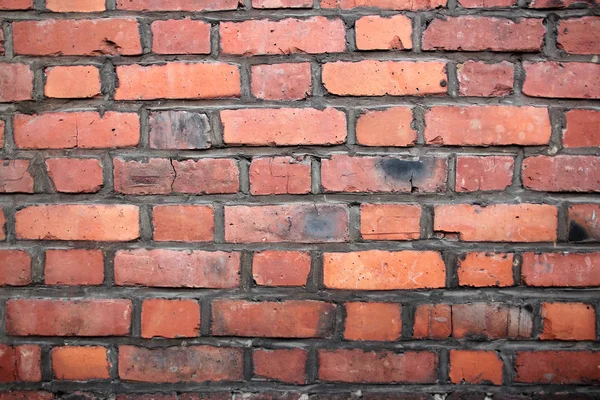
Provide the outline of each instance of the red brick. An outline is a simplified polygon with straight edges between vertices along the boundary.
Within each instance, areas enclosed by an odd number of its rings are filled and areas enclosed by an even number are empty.
[[[576,242],[585,241],[596,242],[600,241],[600,225],[598,218],[600,215],[600,204],[576,204],[569,207],[568,213],[569,227],[568,237],[569,241]]]
[[[486,384],[501,385],[503,376],[503,363],[496,351],[488,351],[450,350],[450,367],[449,376],[452,383],[459,384],[463,383],[474,384]]]
[[[145,11],[206,11],[229,10],[234,10],[238,8],[239,0],[117,0],[116,3],[117,9],[122,10]]]
[[[60,380],[72,380],[83,381],[97,379],[109,379],[110,375],[109,371],[110,365],[106,348],[98,346],[63,346],[61,347],[54,347],[51,352],[52,369],[56,378]]]
[[[6,217],[2,208],[0,206],[0,241],[6,239]]]
[[[196,242],[211,241],[214,236],[214,214],[212,206],[196,205],[163,205],[153,207],[153,237],[155,241],[171,241]]]
[[[458,304],[452,305],[452,321],[453,337],[459,339],[468,339],[477,340],[486,339],[491,340],[508,338],[511,339],[524,339],[531,338],[533,319],[531,312],[524,307],[512,306],[495,303],[470,303],[468,304]]]
[[[600,130],[594,128],[600,125],[600,111],[590,110],[575,109],[566,112],[566,128],[563,132],[563,139],[562,137],[563,146],[567,148],[588,147],[600,147]]]
[[[368,110],[359,116],[356,123],[356,134],[358,143],[367,146],[393,146],[404,147],[414,145],[417,139],[417,132],[412,126],[413,116],[411,108],[405,107],[394,107],[383,110]]]
[[[523,93],[528,96],[537,97],[562,98],[572,98],[595,99],[600,98],[600,64],[591,63],[573,62],[561,63],[548,61],[546,62],[524,62],[526,78],[523,87]]]
[[[290,251],[268,250],[254,253],[252,264],[252,273],[255,284],[262,286],[305,286],[307,281],[311,266],[311,257],[308,252]]]
[[[282,63],[280,64],[272,64],[256,65],[252,66],[251,86],[252,94],[260,99],[269,100],[300,100],[309,96],[311,92],[311,68],[310,63]]]
[[[212,335],[218,336],[266,337],[277,338],[325,338],[332,336],[335,325],[335,306],[330,303],[306,300],[294,300],[278,302],[255,302],[240,300],[214,300],[211,305],[212,313]]]
[[[426,112],[425,119],[425,139],[428,144],[466,146],[511,145],[515,144],[524,145],[541,145],[550,143],[551,127],[547,108],[523,106],[491,106],[435,106]]]
[[[403,204],[362,204],[360,208],[360,227],[362,238],[368,240],[415,240],[420,238],[420,231],[421,207],[417,205]]]
[[[600,54],[600,43],[597,39],[596,33],[600,30],[600,17],[588,16],[588,17],[565,19],[560,20],[558,26],[558,40],[557,47],[569,53],[576,54]]]
[[[178,193],[201,194],[218,194],[237,193],[239,189],[239,174],[237,162],[233,159],[215,159],[205,158],[194,160],[192,159],[179,161],[171,160],[176,176],[172,186],[173,191]]]
[[[411,19],[403,15],[395,15],[388,18],[377,16],[366,16],[362,17],[355,22],[356,42],[356,46],[358,50],[403,50],[412,48],[412,23]]]
[[[458,261],[458,278],[460,286],[483,287],[494,286],[505,287],[514,285],[513,270],[513,266],[514,254],[509,253],[470,252]]]
[[[3,0],[0,4],[0,10],[27,10],[32,8],[33,6],[33,0]]]
[[[600,286],[600,253],[585,253],[581,254],[567,253],[545,253],[541,254],[529,253],[524,253],[522,264],[522,277],[525,284],[529,286],[551,287],[553,286],[562,287],[575,287]]]
[[[303,203],[294,204],[243,206],[225,206],[225,238],[226,242],[243,243],[289,242],[312,243],[343,242],[348,241],[348,210],[342,205],[322,205]]]
[[[203,99],[240,97],[240,72],[237,66],[221,62],[203,63],[169,62],[161,65],[121,65],[116,67],[116,71],[119,85],[115,93],[115,100],[143,100],[169,98],[176,99]]]
[[[263,158],[254,158],[250,166],[250,193],[254,195],[285,194],[305,194],[311,192],[311,162],[309,158],[299,157],[265,157]]]
[[[182,20],[159,20],[152,22],[151,27],[153,39],[152,52],[159,54],[210,54],[211,51],[210,34],[211,25],[206,22],[187,18]]]
[[[349,303],[345,303],[346,315],[344,335],[344,340],[379,341],[394,341],[399,339],[402,331],[401,305],[392,303],[376,303],[353,302]]]
[[[39,346],[35,345],[29,345],[11,346],[0,344],[0,382],[41,382],[41,350]]]
[[[572,5],[577,4],[578,7],[581,7],[581,5],[586,4],[590,7],[596,6],[600,4],[595,0],[587,0],[582,2],[581,0],[533,0],[529,5],[530,8],[558,8],[558,9],[571,7]]]
[[[154,149],[206,149],[211,147],[211,128],[209,120],[206,114],[188,111],[162,111],[160,112],[151,112],[149,120],[150,129],[149,136],[150,147]]]
[[[322,159],[322,165],[321,176],[323,189],[328,192],[445,192],[447,176],[447,158],[422,157],[418,158],[398,158],[390,156],[362,157],[353,157],[343,154],[337,154],[328,159]]]
[[[53,205],[41,205],[28,207],[16,212],[16,233],[17,239],[43,240],[63,240],[112,241],[130,241],[139,238],[139,210],[137,206],[131,205],[70,204],[55,204]]]
[[[86,148],[112,148],[137,146],[140,139],[140,123],[138,115],[134,113],[122,113],[109,111],[101,115],[97,112],[83,111],[85,112],[60,112],[35,115],[16,114],[14,119],[15,143],[18,148],[37,149]]]
[[[596,340],[596,319],[595,310],[592,305],[581,303],[547,303],[542,303],[541,311],[543,324],[543,330],[540,336],[540,340]]]
[[[2,120],[0,120],[0,148],[1,150],[4,146],[5,127],[5,122]]]
[[[187,400],[197,400],[197,397],[193,397],[195,394],[187,393],[183,393],[178,396],[174,391],[170,393],[157,393],[135,394],[120,394],[116,396],[116,400],[180,400],[178,399]],[[208,399],[212,399],[212,397],[199,397],[203,400]],[[227,399],[219,399],[215,398],[215,400],[229,400]],[[95,398],[90,400],[96,400]]]
[[[119,346],[118,372],[121,379],[127,381],[162,383],[219,381],[241,381],[243,377],[243,349],[235,348],[204,346],[189,346],[149,349],[127,345]]]
[[[53,394],[49,392],[39,391],[8,391],[4,392],[0,392],[0,400],[53,400],[54,398]]]
[[[323,381],[345,382],[352,383],[432,383],[436,382],[436,372],[438,361],[438,354],[427,351],[406,351],[400,354],[385,350],[375,351],[366,351],[358,349],[339,349],[335,350],[319,350],[318,355],[319,365],[318,378]]]
[[[101,250],[76,249],[61,250],[55,249],[47,249],[45,256],[45,266],[44,273],[45,283],[49,285],[101,285],[104,280],[104,258]]]
[[[398,290],[432,288],[441,288],[445,286],[446,272],[445,265],[439,253],[431,251],[399,251],[393,252],[377,250],[343,253],[324,253],[324,283],[327,288],[351,290]]]
[[[142,302],[141,325],[141,334],[143,338],[161,337],[168,338],[195,337],[199,336],[200,324],[200,304],[195,300],[177,300],[155,299],[149,299]]]
[[[468,61],[457,66],[457,72],[459,84],[459,95],[464,96],[489,97],[505,96],[511,94],[513,90],[514,80],[514,66],[511,62],[504,61],[494,64],[488,64],[483,62],[473,61]]]
[[[14,63],[0,63],[0,103],[5,102],[13,102],[27,100],[32,100],[33,84],[33,73],[30,66],[26,64]]]
[[[414,326],[413,337],[417,339],[435,339],[440,340],[448,338],[452,334],[451,317],[451,306],[446,304],[437,304],[433,305],[427,304],[417,306],[414,319]]]
[[[287,383],[298,384],[306,384],[306,365],[308,357],[307,351],[302,349],[276,349],[272,350],[262,349],[258,349],[253,352],[253,370],[256,377]]]
[[[129,161],[116,158],[113,160],[114,170],[114,188],[117,193],[144,195],[151,194],[168,194],[172,192],[172,188],[175,177],[175,171],[173,165],[169,159],[161,158],[152,158],[140,161],[133,160]]]
[[[224,141],[228,145],[275,146],[294,145],[327,145],[343,143],[346,137],[346,117],[343,112],[333,108],[326,108],[322,110],[307,108],[282,108],[278,109],[266,108],[256,109],[224,110],[220,113],[223,126]]]
[[[323,64],[322,71],[323,84],[328,92],[335,95],[354,96],[377,96],[390,95],[395,96],[441,94],[447,92],[446,66],[444,62],[415,62],[364,60],[357,62],[350,62],[340,61]]]
[[[517,5],[517,0],[459,0],[458,2],[461,7],[466,8],[501,8],[512,7]]]
[[[600,363],[600,352],[582,351],[522,351],[516,353],[516,374],[514,380],[519,383],[562,384],[590,384],[600,382],[600,370],[598,366]]]
[[[56,12],[100,12],[105,11],[105,0],[88,0],[84,1],[78,0],[46,0],[46,8],[51,11]]]
[[[74,193],[94,193],[100,190],[103,185],[103,168],[101,162],[97,159],[58,158],[46,159],[47,172],[52,181],[57,192]]]
[[[107,19],[57,20],[29,21],[17,21],[12,24],[14,49],[15,53],[23,55],[74,56],[130,55],[140,55],[142,51],[138,23],[136,19],[130,18],[105,18]]]
[[[28,252],[21,250],[14,250],[2,249],[0,252],[0,286],[25,286],[31,283],[31,257]]]
[[[322,8],[338,8],[342,9],[363,8],[374,8],[396,10],[430,10],[441,7],[445,7],[447,3],[447,0],[371,0],[321,0],[320,2]]]
[[[132,286],[136,285],[162,287],[215,288],[234,288],[239,286],[240,253],[234,252],[213,252],[194,250],[183,251],[164,249],[136,249],[132,250],[120,250],[116,253],[114,263],[115,284],[122,286]]]
[[[5,53],[5,49],[4,44],[5,42],[4,35],[3,31],[0,31],[0,55],[4,55]]]
[[[456,175],[456,191],[461,192],[505,190],[512,182],[514,170],[514,158],[511,156],[486,156],[482,157],[470,156],[457,156]]]
[[[6,334],[17,336],[120,336],[129,335],[131,322],[132,302],[128,300],[79,300],[57,299],[12,299],[7,301],[6,308]]]
[[[0,161],[0,193],[34,193],[34,181],[33,177],[29,171],[30,164],[30,160],[9,160],[5,159]]]
[[[321,16],[317,16],[306,19],[289,18],[276,21],[266,20],[251,20],[240,22],[221,22],[220,26],[221,50],[223,54],[232,54],[245,56],[267,54],[289,54],[301,52],[311,54],[344,52],[346,48],[345,29],[343,21],[339,19],[331,19]]]
[[[252,0],[252,8],[265,9],[290,8],[313,8],[313,0]]]
[[[94,66],[58,66],[45,69],[46,76],[45,91],[45,96],[52,98],[89,98],[97,96],[101,94],[100,74],[98,68]]]
[[[546,156],[540,156],[528,157],[524,159],[522,167],[522,174],[523,184],[526,188],[537,191],[559,192],[563,191],[572,192],[600,192],[600,157],[590,156],[579,156],[559,155],[554,157]]]
[[[484,51],[499,51],[503,52],[514,51],[539,51],[542,47],[545,30],[542,19],[524,18],[517,22],[504,18],[469,16],[461,16],[459,17],[448,17],[444,19],[436,18],[428,25],[423,35],[423,50]]]
[[[449,204],[434,206],[434,231],[452,237],[456,235],[463,241],[518,242],[552,242],[557,240],[558,212],[555,206],[540,204],[497,204],[484,207],[470,204]]]

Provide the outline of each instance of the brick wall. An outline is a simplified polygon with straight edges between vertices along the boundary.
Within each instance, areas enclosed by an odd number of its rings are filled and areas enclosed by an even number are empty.
[[[0,130],[2,137],[0,172],[0,400],[76,400],[325,399],[475,400],[600,399],[600,266],[600,151],[600,7],[596,0],[313,0],[151,0],[0,0]]]

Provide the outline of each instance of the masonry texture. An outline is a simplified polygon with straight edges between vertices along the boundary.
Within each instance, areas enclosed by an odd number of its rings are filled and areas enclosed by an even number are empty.
[[[600,398],[600,7],[596,0],[97,0],[0,0],[0,400],[346,400],[591,400]]]

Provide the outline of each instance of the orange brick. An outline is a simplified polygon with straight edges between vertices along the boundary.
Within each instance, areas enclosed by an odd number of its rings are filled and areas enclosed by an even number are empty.
[[[452,383],[459,384],[463,383],[474,384],[486,384],[501,385],[503,376],[503,363],[496,351],[450,350],[450,369],[449,376]]]
[[[365,8],[373,8],[395,10],[432,10],[441,7],[445,7],[447,3],[447,0],[321,0],[320,3],[322,8],[338,8],[342,9]]]
[[[108,359],[107,349],[103,347],[93,346],[65,346],[63,347],[54,347],[51,352],[52,369],[57,379],[62,380],[72,380],[83,381],[95,379],[110,379],[109,371],[110,365]]]
[[[302,349],[276,349],[272,350],[262,349],[258,349],[253,352],[253,370],[256,377],[287,383],[302,384],[306,384],[306,365],[308,357],[307,351]]]
[[[83,1],[79,0],[46,0],[46,8],[54,12],[100,12],[106,10],[105,4],[105,0],[87,0]]]
[[[511,156],[486,156],[482,157],[470,156],[458,156],[456,168],[456,192],[462,192],[504,190],[512,184],[514,169],[514,158]]]
[[[377,16],[364,16],[357,20],[355,24],[356,38],[356,45],[358,50],[397,50],[412,49],[412,23],[411,19],[403,15],[395,15],[388,18]]]
[[[152,49],[154,53],[161,54],[210,54],[211,50],[210,35],[211,24],[204,22],[187,18],[182,20],[159,20],[152,22],[151,27],[153,38]]]
[[[25,286],[31,283],[31,257],[29,253],[23,250],[12,250],[4,249],[0,251],[0,286]]]
[[[514,66],[512,63],[505,61],[495,64],[473,61],[468,61],[457,66],[457,73],[459,84],[459,95],[464,96],[491,97],[506,96],[512,92],[514,84]]]
[[[250,166],[250,192],[254,195],[283,194],[305,194],[311,192],[311,164],[310,159],[306,158],[280,157],[263,157],[259,158],[254,158]]]
[[[590,147],[600,147],[600,130],[593,128],[600,125],[600,111],[577,109],[566,111],[566,128],[563,132],[563,146],[567,148]]]
[[[361,215],[360,220],[360,224],[361,234],[364,239],[371,240],[415,240],[420,238],[420,231],[421,207],[417,205],[395,204],[362,204],[360,210]]]
[[[234,10],[238,8],[239,2],[238,0],[116,0],[116,6],[118,10],[149,11],[206,11],[229,10]]]
[[[596,315],[594,307],[592,305],[581,303],[550,303],[546,302],[542,304],[542,312],[543,330],[539,339],[546,340],[596,340]]]
[[[483,287],[492,286],[497,286],[502,287],[514,285],[513,270],[513,264],[514,254],[502,253],[473,252],[467,254],[458,261],[458,279],[461,286]]]
[[[100,76],[98,68],[93,66],[58,66],[45,69],[46,79],[45,93],[46,97],[55,98],[90,98],[100,95]]]
[[[74,193],[93,193],[99,191],[103,184],[103,170],[102,165],[98,159],[57,158],[46,159],[46,164],[49,176],[52,181],[57,192]]]
[[[282,63],[280,64],[268,64],[252,66],[251,73],[251,88],[253,95],[260,99],[271,100],[300,100],[309,96],[311,91],[311,68],[310,63]]]
[[[195,300],[177,300],[155,299],[143,300],[142,306],[141,323],[142,338],[162,337],[167,338],[190,337],[195,337],[199,336],[200,322],[200,304]]]
[[[367,146],[393,146],[404,147],[414,145],[417,139],[417,131],[411,127],[413,119],[412,109],[407,107],[394,107],[383,110],[368,110],[359,116],[356,125],[356,134],[358,143]]]
[[[346,317],[344,339],[349,340],[394,341],[399,339],[402,330],[401,309],[401,304],[385,303],[374,303],[353,302],[349,303],[345,303]]]
[[[169,241],[198,242],[211,241],[214,236],[214,214],[212,206],[196,205],[163,205],[153,207],[153,215],[154,241]]]
[[[50,249],[46,251],[44,275],[45,283],[49,285],[101,285],[104,280],[104,258],[101,250],[74,249],[62,250],[56,250]]]
[[[523,62],[526,76],[523,86],[523,94],[533,97],[566,98],[596,99],[600,98],[600,64],[593,63],[573,62],[565,62],[561,63],[550,61],[544,62]]]
[[[266,250],[254,254],[252,264],[252,272],[255,283],[260,286],[305,286],[307,281],[311,266],[311,257],[309,253],[297,251],[286,251]]]
[[[415,314],[413,337],[419,339],[435,339],[439,340],[449,338],[452,332],[451,306],[446,304],[438,304],[434,305],[426,304],[417,306]]]

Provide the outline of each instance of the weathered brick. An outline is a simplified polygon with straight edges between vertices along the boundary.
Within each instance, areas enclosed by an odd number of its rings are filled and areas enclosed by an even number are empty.
[[[130,333],[132,305],[131,300],[81,300],[59,299],[10,299],[6,305],[6,334],[17,336],[124,336]]]
[[[204,346],[188,346],[151,349],[126,345],[121,345],[119,349],[118,368],[119,377],[125,381],[161,383],[220,381],[241,381],[243,376],[243,350],[239,348]]]
[[[383,110],[368,110],[359,116],[356,123],[356,139],[359,144],[367,146],[395,146],[402,147],[414,145],[417,139],[417,131],[412,127],[413,117],[412,109],[407,107],[394,107]]]
[[[466,350],[450,350],[450,367],[449,376],[452,383],[459,384],[463,383],[472,384],[486,384],[501,385],[503,376],[503,363],[498,354],[494,351]]]
[[[211,252],[196,250],[142,249],[120,250],[116,252],[114,263],[115,285],[128,286],[182,287],[195,288],[234,288],[239,286],[240,253],[234,252]]]
[[[600,225],[598,218],[600,215],[600,204],[576,204],[569,207],[568,214],[568,219],[569,223],[568,230],[568,240],[574,242],[582,242],[586,241],[595,242],[600,241]]]
[[[51,352],[52,371],[58,380],[72,380],[83,381],[95,379],[109,379],[110,375],[109,371],[110,365],[106,348],[98,346],[63,346],[59,347],[54,347]]]
[[[144,100],[168,98],[177,99],[203,99],[240,97],[240,75],[239,68],[231,64],[217,62],[205,63],[170,62],[160,65],[121,65],[116,67],[116,71],[119,85],[115,93],[115,100]]]
[[[212,206],[198,205],[163,205],[154,207],[152,213],[153,229],[153,237],[155,241],[207,242],[213,240],[214,234],[214,212]]]
[[[323,338],[332,336],[335,323],[335,306],[330,303],[306,300],[294,300],[279,302],[253,302],[241,300],[214,300],[211,305],[212,313],[212,334],[216,336],[268,337],[277,338],[305,338],[318,337]]]
[[[91,148],[112,148],[137,146],[140,139],[140,123],[138,115],[134,113],[123,113],[109,111],[101,115],[97,112],[83,111],[85,112],[59,112],[29,115],[21,114],[16,114],[14,118],[14,129],[15,143],[18,148],[33,149]]]
[[[428,351],[406,351],[400,354],[385,350],[373,351],[368,351],[357,349],[347,349],[327,350],[323,349],[318,351],[319,368],[318,373],[318,378],[323,381],[345,382],[352,383],[432,383],[436,381],[436,372],[438,361],[438,354]]]
[[[540,336],[541,340],[596,340],[596,323],[595,310],[592,305],[583,303],[550,303],[546,302],[542,304],[541,310],[543,325],[543,330]]]
[[[0,392],[0,400],[53,400],[54,398],[53,393],[42,391],[6,391],[4,392]]]
[[[511,62],[504,61],[494,64],[489,64],[484,62],[472,61],[468,61],[457,66],[457,73],[459,84],[459,95],[464,96],[487,97],[496,97],[509,95],[513,91],[514,81],[514,66]]]
[[[18,239],[43,240],[68,240],[107,241],[128,241],[137,239],[139,235],[139,210],[137,206],[131,205],[70,204],[55,204],[30,206],[16,212],[16,235]]]
[[[0,193],[34,193],[34,181],[33,177],[29,171],[30,165],[30,160],[11,160],[5,159],[0,161]]]
[[[458,262],[458,279],[461,286],[483,287],[492,286],[505,287],[514,285],[513,268],[514,254],[510,253],[471,252],[460,258]]]
[[[600,253],[584,253],[580,254],[572,253],[544,253],[540,254],[532,253],[524,253],[522,264],[522,277],[525,284],[529,286],[551,287],[554,286],[575,287],[600,286]]]
[[[452,305],[452,337],[460,339],[483,340],[508,338],[513,339],[524,339],[531,338],[532,332],[533,319],[531,311],[525,307],[511,306],[495,303],[471,303],[467,304],[456,304]]]
[[[352,302],[345,303],[346,315],[344,335],[344,340],[394,341],[400,338],[402,329],[401,308],[401,304],[387,303],[379,303]]]
[[[419,339],[434,339],[441,340],[450,337],[452,330],[451,306],[446,304],[437,304],[433,305],[427,304],[417,306],[414,319],[414,324],[413,337]]]
[[[600,54],[600,44],[595,33],[600,30],[600,17],[588,16],[587,17],[566,19],[560,19],[558,26],[558,38],[557,47],[569,53],[576,54]]]
[[[434,209],[434,231],[452,237],[456,235],[463,241],[517,242],[552,242],[557,240],[558,212],[555,206],[540,204],[500,204],[490,205],[485,207],[467,204],[448,204],[446,205],[436,205]]]
[[[581,0],[533,0],[529,5],[530,8],[535,8],[539,9],[548,8],[557,8],[559,9],[571,7],[572,5],[576,4],[580,6],[586,4],[590,7],[598,6],[599,3],[595,0],[587,0],[582,2]]]
[[[550,61],[544,62],[523,62],[526,76],[523,86],[523,93],[528,96],[537,97],[562,98],[571,98],[594,99],[600,98],[600,64],[592,63],[573,62],[561,63]]]
[[[260,99],[269,100],[301,100],[309,96],[311,92],[311,68],[310,63],[282,63],[280,64],[273,64],[253,65],[251,71],[251,90],[253,95]]]
[[[272,350],[262,349],[258,349],[253,352],[253,367],[254,375],[260,378],[277,381],[285,383],[301,384],[305,384],[307,379],[306,374],[306,365],[308,357],[307,351],[302,349],[276,349]]]
[[[104,257],[101,250],[76,249],[58,250],[60,249],[48,249],[45,254],[45,262],[44,275],[45,283],[49,285],[101,285],[104,280]]]
[[[325,286],[334,289],[357,290],[394,290],[432,288],[440,288],[445,286],[446,268],[440,254],[433,251],[401,251],[393,252],[377,250],[342,253],[324,253],[324,262],[323,269]]]
[[[358,50],[397,50],[412,49],[412,23],[411,19],[403,15],[395,15],[388,18],[377,16],[366,16],[362,17],[355,22],[356,44]]]
[[[381,96],[388,95],[395,96],[441,94],[447,92],[446,66],[444,62],[416,62],[363,60],[358,62],[348,62],[342,61],[325,63],[322,68],[322,75],[323,83],[328,92],[335,95],[354,96]]]
[[[255,109],[225,110],[220,113],[223,126],[223,134],[225,143],[229,145],[272,146],[297,145],[329,145],[343,143],[346,137],[346,118],[343,112],[333,108],[326,108],[322,110],[307,108],[281,108],[277,109],[269,108]]]
[[[150,113],[149,125],[150,125],[149,137],[150,147],[154,149],[206,149],[211,147],[211,128],[209,120],[206,114],[188,111],[162,111]]]
[[[142,51],[138,23],[136,19],[130,18],[104,18],[106,19],[58,20],[30,21],[17,21],[12,24],[13,34],[14,50],[16,54],[28,55],[69,56],[134,55],[140,55]]]
[[[321,6],[323,8],[338,8],[342,9],[365,8],[374,8],[396,10],[430,10],[446,6],[448,0],[367,0],[320,0]]]
[[[89,98],[97,96],[101,94],[100,74],[98,68],[94,66],[57,66],[45,69],[46,79],[45,90],[44,92],[46,97],[55,98]]]
[[[511,156],[486,156],[482,157],[470,156],[458,156],[456,168],[456,191],[461,192],[505,190],[512,182],[514,170],[514,158]]]
[[[234,10],[238,8],[239,2],[238,0],[117,0],[116,3],[117,9],[123,10],[142,11],[206,11],[229,10]]]
[[[14,63],[0,63],[0,103],[13,102],[27,100],[32,100],[33,84],[33,72],[28,64]]]
[[[539,51],[542,46],[545,30],[542,19],[534,18],[524,18],[517,22],[503,18],[471,16],[461,16],[457,17],[448,17],[444,19],[436,18],[428,25],[423,35],[423,50],[486,51],[519,51],[523,52],[530,51]]]
[[[141,334],[143,338],[163,337],[168,338],[195,337],[199,336],[201,311],[200,313],[200,305],[196,300],[188,299],[147,299],[142,302],[141,323]]]
[[[31,283],[31,257],[29,253],[23,250],[12,250],[4,249],[0,251],[0,286],[25,286]]]
[[[151,26],[153,42],[152,47],[153,52],[159,54],[211,54],[210,31],[211,25],[206,22],[187,18],[182,20],[159,20],[152,22]]]
[[[321,177],[323,189],[328,192],[443,192],[446,188],[448,162],[446,158],[421,157],[417,158],[399,158],[391,156],[379,157],[354,157],[344,154],[335,155],[328,159],[322,159]]]
[[[37,382],[41,381],[41,350],[40,346],[34,345],[27,345],[11,346],[0,344],[0,382]]]
[[[49,176],[57,192],[74,193],[94,193],[100,190],[103,185],[103,168],[100,160],[88,158],[53,158],[46,160],[46,165]]]
[[[523,145],[541,145],[550,143],[551,127],[547,108],[524,106],[520,107],[488,105],[484,106],[435,106],[426,112],[425,119],[425,139],[428,144],[466,146],[512,145],[516,144]]]
[[[515,366],[516,374],[514,380],[518,383],[563,384],[591,384],[600,382],[600,370],[598,366],[600,363],[600,352],[584,351],[521,351],[516,353]]]
[[[360,208],[360,228],[363,239],[372,240],[415,240],[420,238],[421,207],[417,205],[401,204],[362,204]]]
[[[309,158],[299,157],[262,157],[260,158],[254,158],[251,163],[249,172],[250,176],[250,194],[255,195],[284,194],[305,194],[311,192],[311,162]]]
[[[260,286],[305,286],[307,281],[311,266],[311,257],[308,252],[292,251],[268,250],[254,253],[252,261],[252,275],[255,283]]]
[[[538,156],[528,157],[523,160],[522,169],[522,176],[523,184],[526,188],[537,191],[560,192],[600,192],[600,157],[592,156],[581,156],[559,155],[557,156]]]
[[[220,22],[220,38],[221,50],[224,54],[249,55],[306,53],[311,54],[343,52],[346,48],[345,29],[342,19],[330,19],[320,16],[316,16],[306,19],[299,19],[289,18],[276,21],[266,20],[252,20],[240,22]]]
[[[459,0],[459,5],[464,8],[499,8],[512,7],[517,5],[517,0]]]
[[[594,128],[600,125],[600,111],[577,109],[566,111],[566,128],[563,132],[562,142],[564,147],[568,148],[589,147],[600,147],[600,131]]]
[[[290,242],[311,243],[344,242],[348,240],[348,211],[344,206],[336,205],[324,205],[300,203],[295,204],[244,206],[225,206],[225,238],[226,242],[241,243]]]

